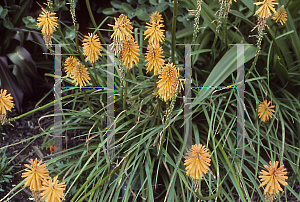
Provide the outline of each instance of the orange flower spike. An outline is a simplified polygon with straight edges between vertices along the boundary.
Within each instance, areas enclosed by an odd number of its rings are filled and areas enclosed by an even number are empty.
[[[79,83],[80,88],[85,86],[90,83],[91,78],[89,77],[89,73],[87,68],[84,67],[81,62],[78,62],[72,71],[70,78],[73,79],[72,83],[76,82],[75,86],[77,86]]]
[[[79,61],[78,62],[77,58],[73,58],[73,56],[71,56],[66,59],[64,64],[67,75],[68,76],[72,75],[72,72],[75,67]]]
[[[21,174],[23,178],[27,178],[25,180],[25,186],[30,186],[30,190],[35,191],[39,191],[41,187],[41,184],[42,180],[46,179],[50,176],[47,173],[49,172],[46,167],[46,164],[42,164],[42,160],[40,160],[37,164],[37,157],[35,160],[31,159],[31,166],[30,166],[27,164],[24,165],[28,168],[30,169],[25,169],[25,172]]]
[[[272,118],[272,114],[271,112],[275,113],[274,109],[272,109],[276,107],[273,105],[269,107],[269,106],[271,103],[271,101],[268,102],[266,99],[263,103],[264,104],[259,103],[258,113],[258,117],[261,118],[262,122],[265,122],[269,120],[269,118]]]
[[[158,44],[149,44],[147,48],[146,61],[145,59],[147,69],[147,73],[153,69],[154,69],[154,75],[160,74],[159,73],[164,65],[164,59],[162,59],[166,57],[162,56],[163,52],[163,51],[162,47]]]
[[[39,21],[39,23],[37,23],[38,27],[44,26],[42,28],[42,33],[45,35],[51,35],[53,34],[53,30],[54,32],[58,26],[57,22],[56,22],[57,17],[51,15],[55,15],[55,13],[51,13],[50,11],[45,11],[42,7],[42,12],[38,18],[37,21]]]
[[[144,26],[148,29],[143,34],[147,36],[143,39],[147,39],[149,36],[149,44],[157,44],[163,41],[165,36],[163,33],[164,33],[164,30],[162,29],[160,29],[164,27],[164,25],[163,24],[155,23],[150,23],[150,24],[146,22],[147,26]]]
[[[129,19],[123,14],[122,14],[116,19],[115,17],[115,25],[107,24],[112,27],[113,27],[114,32],[111,36],[111,38],[113,38],[114,43],[117,44],[121,43],[122,41],[126,39],[126,37],[130,36],[132,32],[133,26],[132,28],[131,23]]]
[[[58,17],[52,16],[56,14],[49,11],[45,11],[42,7],[42,11],[43,11],[39,16],[37,20],[40,23],[37,23],[37,27],[42,27],[41,33],[42,32],[45,43],[47,47],[52,44],[51,37],[53,33],[53,31],[55,31],[58,26],[56,18]]]
[[[40,194],[42,195],[42,199],[46,198],[45,201],[46,202],[60,202],[62,198],[63,199],[64,199],[64,195],[63,191],[65,190],[65,182],[61,183],[60,184],[58,179],[57,181],[58,176],[57,176],[53,178],[53,181],[52,178],[50,178],[48,180],[44,180],[43,182],[43,186],[40,191],[44,191]]]
[[[156,83],[158,83],[157,88],[158,86],[158,90],[157,93],[162,100],[166,101],[171,100],[176,92],[177,88],[177,82],[179,81],[178,77],[178,73],[176,68],[175,65],[169,63],[164,66],[158,77],[160,80]]]
[[[0,114],[6,115],[6,111],[11,111],[11,110],[14,106],[13,101],[13,97],[11,97],[11,94],[7,94],[7,90],[1,89],[0,92]]]
[[[266,185],[267,185],[264,191],[265,194],[273,195],[278,193],[279,191],[283,191],[283,190],[280,185],[286,186],[288,183],[284,181],[289,178],[286,176],[285,176],[287,173],[285,167],[284,169],[284,165],[280,165],[282,166],[278,167],[279,162],[277,161],[273,162],[273,164],[270,160],[269,165],[271,166],[264,165],[264,166],[267,171],[263,170],[259,173],[263,175],[259,176],[261,182],[260,187]]]
[[[85,38],[83,41],[83,53],[87,58],[85,59],[89,61],[93,64],[99,59],[98,54],[100,57],[102,56],[100,52],[102,51],[98,35],[96,34],[92,36],[92,35],[90,32],[88,36],[85,36]]]
[[[185,169],[187,170],[186,174],[191,176],[192,179],[196,179],[197,180],[202,178],[204,173],[205,175],[209,169],[211,158],[210,160],[211,155],[208,153],[208,149],[204,147],[206,146],[201,144],[198,145],[196,144],[191,146],[193,147],[188,151],[186,155],[186,159],[184,163],[187,167]]]
[[[138,65],[139,60],[138,56],[140,56],[139,51],[137,43],[133,37],[130,37],[130,39],[124,41],[122,51],[122,60],[126,68],[129,70],[133,68],[134,64]]]
[[[261,5],[259,9],[256,11],[255,15],[257,15],[261,18],[267,18],[272,15],[271,11],[276,12],[274,8],[274,5],[279,3],[276,3],[272,2],[276,0],[265,0],[262,2],[255,2],[254,4],[259,6],[260,5]]]

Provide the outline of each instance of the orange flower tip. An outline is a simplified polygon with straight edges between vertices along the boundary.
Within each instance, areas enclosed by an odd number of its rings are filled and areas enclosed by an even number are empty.
[[[127,69],[129,70],[133,68],[134,64],[137,65],[138,65],[139,60],[138,56],[140,56],[139,52],[140,50],[138,49],[139,47],[133,37],[132,37],[127,40],[124,41],[122,51],[122,60],[126,68]]]
[[[204,176],[202,175],[205,174],[208,172],[210,164],[211,158],[210,160],[211,155],[208,153],[208,149],[204,146],[206,145],[198,144],[194,144],[196,145],[192,145],[192,147],[186,154],[186,159],[184,163],[187,167],[185,169],[187,170],[186,173],[188,175],[193,179],[199,180],[200,179]]]
[[[53,34],[53,30],[54,32],[58,26],[56,18],[58,17],[52,16],[56,14],[49,11],[45,11],[42,7],[42,12],[39,16],[37,20],[40,23],[37,23],[38,27],[42,27],[42,31],[43,35],[51,35]]]
[[[65,190],[65,182],[61,183],[60,184],[58,179],[57,181],[58,176],[57,176],[53,178],[53,181],[51,177],[47,180],[45,180],[44,179],[42,188],[39,190],[43,191],[41,193],[42,199],[45,199],[46,202],[60,202],[63,198],[64,200],[64,195],[63,191]]]
[[[64,64],[66,73],[67,73],[67,77],[68,76],[72,75],[72,72],[76,66],[79,61],[75,58],[72,56],[71,56],[66,59]]]
[[[114,44],[119,44],[123,42],[126,38],[127,37],[131,35],[133,27],[132,28],[130,20],[127,17],[126,15],[122,14],[117,19],[115,18],[114,17],[115,23],[114,25],[109,24],[107,25],[112,26],[114,31],[111,37],[113,40]]]
[[[101,48],[100,42],[99,38],[97,34],[93,35],[91,34],[93,33],[89,33],[87,37],[86,35],[83,41],[83,54],[87,57],[86,60],[91,62],[93,64],[99,59],[98,54],[100,57],[102,56],[100,52],[102,51]]]
[[[89,76],[89,74],[88,69],[84,67],[84,66],[81,62],[77,62],[77,63],[74,67],[71,73],[71,74],[70,78],[73,79],[72,83],[76,82],[75,85],[76,86],[78,86],[79,84],[80,88],[81,88],[89,84],[91,79]]]
[[[147,69],[147,73],[153,69],[154,69],[154,75],[158,75],[164,65],[164,56],[162,56],[163,52],[163,51],[162,47],[158,44],[149,44],[147,48],[146,61],[145,59]]]
[[[157,44],[163,41],[164,41],[164,37],[165,37],[163,28],[164,26],[163,24],[157,23],[146,23],[147,27],[146,25],[147,30],[144,32],[145,38],[145,39],[149,38],[149,44]]]
[[[7,94],[7,90],[3,89],[1,89],[0,92],[0,114],[5,115],[6,115],[7,110],[8,111],[12,111],[11,110],[14,106],[13,101],[13,97],[11,97],[11,94]]]
[[[35,191],[39,191],[41,187],[41,182],[49,177],[47,168],[45,163],[43,164],[41,159],[37,164],[37,157],[35,160],[31,159],[31,165],[25,164],[25,167],[29,168],[24,170],[26,171],[22,173],[22,177],[25,178],[25,186],[30,186],[30,190]]]
[[[178,73],[176,68],[175,65],[168,63],[163,68],[158,77],[160,79],[157,86],[158,88],[158,94],[161,99],[166,102],[166,101],[171,100],[174,96],[177,90],[177,84],[179,80],[178,77]]]
[[[285,167],[284,169],[284,165],[280,165],[282,166],[278,167],[279,162],[277,161],[273,162],[273,164],[270,160],[269,165],[270,166],[264,165],[267,171],[263,170],[261,170],[260,174],[263,176],[259,176],[261,182],[260,187],[266,185],[264,192],[265,194],[274,195],[278,193],[283,190],[280,185],[286,186],[287,184],[288,183],[284,181],[289,178],[286,176],[285,176],[287,173]]]
[[[269,106],[271,103],[271,101],[268,102],[266,99],[263,103],[264,104],[259,103],[258,113],[258,117],[261,118],[262,122],[265,122],[269,120],[269,118],[272,118],[272,114],[271,112],[275,113],[275,111],[276,110],[272,109],[276,107],[274,105],[270,106]]]

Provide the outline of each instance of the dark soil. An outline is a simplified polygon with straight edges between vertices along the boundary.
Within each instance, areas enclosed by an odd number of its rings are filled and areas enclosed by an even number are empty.
[[[52,113],[53,107],[49,107],[51,108],[44,109],[11,122],[11,125],[7,124],[1,127],[0,128],[0,148],[7,146],[6,152],[6,156],[11,158],[9,165],[9,167],[13,166],[13,171],[10,175],[14,176],[11,178],[9,183],[2,184],[2,188],[4,189],[4,192],[0,192],[0,199],[3,199],[10,191],[9,197],[16,193],[16,191],[11,192],[12,189],[24,179],[21,176],[21,171],[25,168],[24,164],[30,164],[30,159],[40,159],[44,156],[50,154],[49,148],[41,148],[43,141],[45,136],[41,136],[36,138],[31,138],[36,135],[40,134],[42,131],[40,127],[45,128],[49,124],[51,124],[51,120],[47,118],[41,121],[39,127],[38,121],[41,117],[47,114]],[[30,111],[35,108],[42,106],[47,103],[53,101],[53,95],[52,93],[42,102],[37,106],[35,106],[39,99],[43,97],[46,93],[41,91],[37,92],[36,99],[24,101],[23,104],[23,113]],[[10,201],[13,202],[22,202],[29,201],[28,198],[31,197],[31,193],[27,187],[14,196]],[[15,117],[21,115],[15,108],[11,110],[13,111],[7,113],[8,118]],[[32,142],[28,147],[28,145],[32,140]]]

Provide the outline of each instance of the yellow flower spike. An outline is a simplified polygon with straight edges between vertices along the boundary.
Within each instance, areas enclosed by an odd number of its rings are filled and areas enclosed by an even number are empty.
[[[144,35],[146,35],[145,39],[147,39],[149,36],[149,44],[157,44],[163,41],[165,36],[164,35],[164,30],[160,28],[163,28],[164,26],[165,25],[158,23],[155,22],[151,23],[147,23],[146,21],[146,26],[144,26],[148,29],[144,32]]]
[[[131,35],[133,27],[132,28],[131,23],[129,19],[123,14],[122,14],[116,19],[115,17],[115,25],[112,25],[108,24],[108,25],[113,27],[114,32],[111,36],[111,38],[113,38],[114,43],[117,44],[124,42],[122,41],[124,40]]]
[[[27,164],[24,165],[28,168],[30,169],[25,169],[25,172],[21,174],[23,178],[27,178],[25,180],[25,186],[30,186],[30,190],[35,192],[40,190],[42,180],[46,179],[50,176],[47,173],[49,172],[46,167],[46,164],[42,164],[42,160],[40,160],[37,164],[37,157],[35,160],[31,159],[31,166],[30,166]]]
[[[134,64],[138,65],[136,64],[139,62],[139,58],[137,57],[141,54],[138,53],[139,51],[137,43],[133,37],[128,38],[130,39],[124,41],[122,51],[122,60],[126,68],[127,69],[129,70],[133,68]]]
[[[267,169],[267,171],[263,170],[260,171],[261,176],[259,176],[261,182],[262,182],[259,187],[266,185],[264,192],[266,201],[274,201],[272,200],[276,197],[274,196],[280,192],[278,191],[283,191],[283,190],[280,185],[286,186],[288,183],[284,181],[289,178],[286,176],[285,175],[287,174],[286,169],[282,164],[279,168],[278,166],[279,162],[277,161],[273,162],[273,164],[270,160],[269,165],[271,166],[264,165],[265,169]]]
[[[259,16],[261,18],[267,18],[272,15],[271,11],[276,12],[274,8],[274,5],[279,3],[272,2],[276,0],[265,0],[262,2],[255,2],[254,4],[258,6],[261,5],[259,9],[257,10],[255,14]]]
[[[51,40],[51,36],[58,26],[57,22],[56,22],[57,17],[53,16],[56,13],[52,13],[49,11],[45,11],[42,7],[42,11],[43,11],[39,16],[37,20],[40,23],[37,23],[38,27],[42,27],[42,33],[47,47],[52,44]]]
[[[156,11],[152,13],[150,17],[150,23],[160,23],[165,22],[161,19],[163,19],[161,14],[157,11]]]
[[[85,38],[83,41],[83,54],[87,57],[86,60],[90,61],[93,65],[98,59],[98,54],[101,58],[102,57],[101,52],[100,54],[101,50],[102,52],[100,43],[99,38],[96,33],[93,37],[91,33],[90,32],[88,36],[85,36]]]
[[[43,181],[43,185],[41,189],[41,191],[44,191],[40,194],[42,195],[42,199],[46,198],[45,201],[46,202],[60,202],[63,198],[64,200],[64,195],[63,191],[65,190],[65,182],[61,183],[60,184],[58,179],[57,181],[58,176],[57,176],[53,178],[53,182],[51,177],[47,180]]]
[[[274,14],[272,18],[274,20],[277,22],[279,21],[281,24],[282,26],[287,20],[287,16],[286,11],[284,7],[284,5],[282,5]]]
[[[149,44],[157,44],[163,41],[164,39],[164,33],[163,35],[164,30],[160,29],[165,26],[162,24],[154,23],[148,24],[150,23],[145,23],[149,26],[146,26],[147,29],[144,34],[146,35],[145,39],[147,39],[149,36]]]
[[[7,94],[7,90],[1,89],[0,92],[0,114],[6,115],[6,111],[11,111],[11,110],[14,106],[13,101],[13,97],[11,97],[11,94]]]
[[[78,62],[75,66],[71,74],[70,78],[75,79],[71,82],[73,83],[76,82],[75,86],[79,85],[81,89],[83,87],[90,83],[91,78],[90,80],[88,69],[83,66],[81,62]]]
[[[187,170],[186,174],[191,176],[191,177],[194,181],[195,179],[198,180],[202,178],[204,173],[205,175],[209,169],[211,159],[210,158],[211,155],[207,152],[210,150],[206,148],[205,145],[199,144],[200,145],[194,144],[196,145],[192,145],[192,147],[186,154],[186,159],[184,163],[187,167],[185,169]]]
[[[272,113],[270,112],[276,112],[271,108],[275,108],[275,106],[273,105],[269,107],[269,106],[271,103],[271,101],[268,102],[266,99],[263,103],[264,104],[259,103],[258,113],[258,117],[261,118],[262,122],[265,122],[269,120],[269,118],[272,118]]]
[[[161,70],[164,64],[164,59],[161,59],[166,57],[162,56],[163,52],[163,51],[162,47],[158,44],[149,44],[147,48],[146,61],[145,59],[147,69],[147,73],[153,69],[154,69],[154,75],[158,75]]]
[[[158,83],[157,87],[158,89],[157,93],[162,100],[166,101],[171,100],[176,92],[177,88],[177,82],[179,81],[178,77],[178,73],[176,68],[175,65],[169,63],[164,66],[158,77],[160,80],[156,83]]]
[[[77,58],[73,58],[73,56],[69,56],[71,57],[68,57],[65,61],[64,65],[66,70],[67,76],[73,75],[72,74],[72,72],[79,61],[78,62]]]

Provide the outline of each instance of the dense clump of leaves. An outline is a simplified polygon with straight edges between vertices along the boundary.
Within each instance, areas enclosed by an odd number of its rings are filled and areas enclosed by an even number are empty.
[[[13,166],[9,165],[9,162],[10,158],[6,156],[6,149],[2,149],[1,151],[0,149],[0,191],[3,192],[3,183],[10,184],[10,179],[13,178]]]

